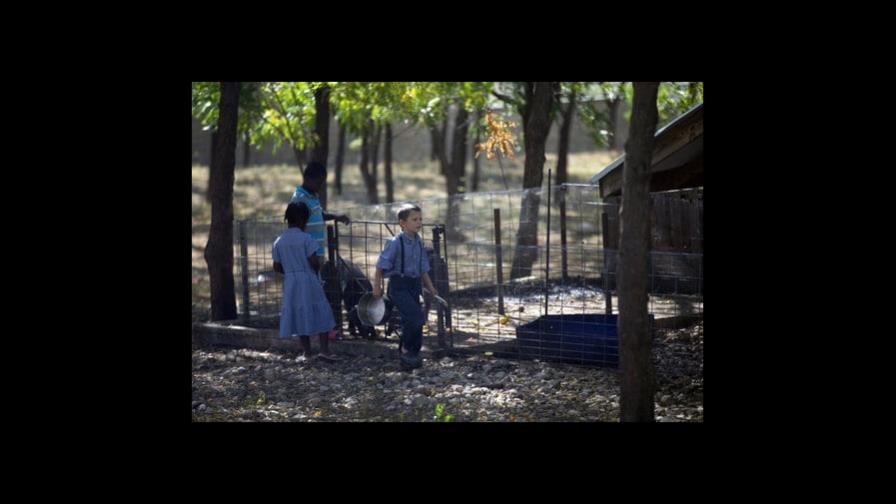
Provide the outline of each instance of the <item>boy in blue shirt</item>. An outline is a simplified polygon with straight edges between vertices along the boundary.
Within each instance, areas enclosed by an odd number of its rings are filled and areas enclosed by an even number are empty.
[[[303,185],[297,186],[292,196],[289,203],[304,203],[308,206],[310,213],[305,232],[311,235],[319,244],[317,255],[321,257],[321,263],[326,262],[326,237],[325,220],[335,220],[346,225],[350,223],[349,217],[343,214],[336,213],[332,214],[328,213],[322,208],[319,197],[319,192],[327,180],[327,172],[325,166],[318,162],[311,162],[305,168],[303,174]]]
[[[421,280],[430,294],[437,296],[438,292],[433,285],[429,276],[430,264],[424,251],[423,240],[418,233],[422,226],[422,213],[420,208],[407,203],[398,210],[398,217],[402,232],[387,242],[377,261],[375,277],[373,284],[373,297],[378,298],[382,297],[382,283],[384,276],[389,279],[388,293],[390,301],[398,308],[402,318],[402,331],[400,347],[401,363],[403,369],[418,368],[423,364],[419,354],[422,344],[422,328],[424,320],[420,299],[422,289]]]

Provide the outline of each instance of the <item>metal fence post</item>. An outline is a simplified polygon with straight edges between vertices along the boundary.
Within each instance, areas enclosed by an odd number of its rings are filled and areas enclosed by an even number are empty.
[[[341,297],[341,284],[339,279],[338,254],[338,240],[334,225],[327,225],[328,251],[328,257],[330,265],[325,280],[327,289],[326,296],[331,307],[339,336],[343,336],[342,311],[341,306],[342,302]]]
[[[498,311],[500,315],[505,315],[503,296],[503,271],[501,237],[501,226],[500,209],[495,207],[494,212],[494,225],[495,247],[496,264],[497,286],[497,291],[499,307]]]
[[[547,207],[546,243],[545,260],[544,306],[546,317],[548,314],[548,304],[550,261],[550,235],[551,199],[552,184],[551,175],[551,169],[548,169],[548,176]]]
[[[438,290],[437,283],[439,279],[440,268],[438,267],[440,263],[440,233],[442,230],[439,226],[435,226],[432,231],[432,236],[434,255],[434,260],[430,270],[433,274],[431,280]],[[446,348],[445,335],[445,330],[443,314],[443,308],[440,303],[435,303],[437,316],[437,335],[440,348]],[[445,293],[439,293],[445,296]]]
[[[248,320],[250,316],[249,283],[248,260],[247,234],[246,229],[246,220],[239,220],[240,261],[242,292],[242,320]]]

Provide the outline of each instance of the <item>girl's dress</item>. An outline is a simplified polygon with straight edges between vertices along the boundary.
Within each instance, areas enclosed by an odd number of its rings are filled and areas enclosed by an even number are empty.
[[[335,327],[334,318],[317,273],[311,267],[307,258],[316,253],[320,245],[312,237],[298,228],[289,228],[274,241],[272,253],[273,260],[282,264],[285,273],[283,284],[283,302],[280,321],[280,338],[286,338],[297,335],[310,336],[329,331]]]

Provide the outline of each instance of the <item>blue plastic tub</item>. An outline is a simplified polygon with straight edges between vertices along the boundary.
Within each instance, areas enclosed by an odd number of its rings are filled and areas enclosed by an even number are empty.
[[[619,315],[591,314],[577,314],[575,315],[548,315],[518,327],[516,331],[519,350],[522,355],[527,357],[617,368],[619,363],[619,347],[617,323]],[[650,316],[652,326],[653,316]]]

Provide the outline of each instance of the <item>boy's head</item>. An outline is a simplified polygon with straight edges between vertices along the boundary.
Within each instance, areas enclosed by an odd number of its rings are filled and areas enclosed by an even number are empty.
[[[290,203],[287,207],[285,214],[285,220],[289,223],[290,227],[298,227],[304,230],[310,215],[310,211],[308,207],[305,203],[299,202],[301,203]]]
[[[313,161],[306,166],[303,172],[303,187],[313,192],[318,192],[326,181],[327,175],[326,167],[321,162]]]
[[[422,226],[422,212],[419,206],[411,204],[404,204],[398,209],[397,216],[401,227],[412,232],[418,232]]]

